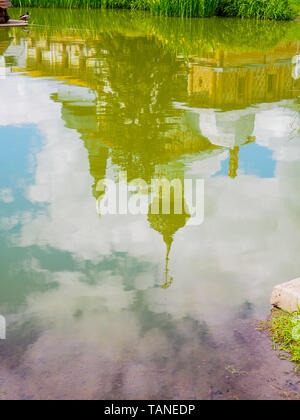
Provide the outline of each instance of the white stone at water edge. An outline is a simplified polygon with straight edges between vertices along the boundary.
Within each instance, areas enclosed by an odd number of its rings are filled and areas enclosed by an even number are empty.
[[[287,312],[293,312],[297,311],[299,305],[300,308],[300,278],[289,282],[278,285],[274,288],[271,299],[271,304]]]

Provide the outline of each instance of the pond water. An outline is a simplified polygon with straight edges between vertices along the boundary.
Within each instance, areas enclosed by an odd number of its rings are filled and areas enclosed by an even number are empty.
[[[149,14],[120,11],[49,11],[33,10],[30,28],[0,29],[0,311],[7,321],[7,340],[0,341],[0,398],[163,398],[278,398],[278,388],[267,384],[274,373],[285,369],[273,354],[268,341],[262,342],[255,331],[255,322],[268,316],[273,285],[299,277],[300,177],[300,48],[299,23],[278,23],[215,19],[184,20],[153,17]],[[120,214],[100,217],[95,208],[101,194],[97,189],[98,182],[105,178],[117,180],[125,171],[129,182],[139,177],[149,184],[153,178],[205,179],[205,216],[202,225],[192,227],[179,215],[156,217]],[[298,389],[285,376],[280,386],[284,392]]]

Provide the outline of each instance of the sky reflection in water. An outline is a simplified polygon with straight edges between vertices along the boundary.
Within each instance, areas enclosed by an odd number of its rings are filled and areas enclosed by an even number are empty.
[[[55,20],[45,11],[34,11],[32,28],[27,31],[1,29],[0,54],[5,60],[7,78],[1,79],[0,130],[1,147],[0,164],[0,313],[8,318],[8,341],[0,343],[0,390],[21,398],[53,397],[118,398],[206,398],[214,396],[216,383],[221,383],[225,364],[243,361],[243,344],[232,352],[231,338],[234,324],[266,316],[269,310],[269,298],[273,285],[299,276],[299,182],[300,178],[299,113],[300,83],[293,60],[300,53],[294,24],[265,23],[215,20],[183,20],[154,18],[146,14],[133,15],[126,12],[82,12],[79,20],[76,13],[57,12]],[[181,227],[181,221],[150,224],[146,216],[107,216],[100,219],[96,212],[97,182],[105,176],[116,178],[121,170],[127,170],[129,180],[140,177],[150,182],[153,177],[205,178],[205,223],[198,227]],[[167,290],[162,289],[167,249],[162,237],[172,238],[169,267],[173,282]],[[51,19],[56,26],[44,26]]]

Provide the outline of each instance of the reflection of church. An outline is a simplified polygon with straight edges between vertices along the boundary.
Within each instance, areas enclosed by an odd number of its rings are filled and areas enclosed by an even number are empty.
[[[228,172],[231,177],[236,177],[238,166],[238,152],[240,147],[254,140],[252,135],[255,122],[255,109],[251,108],[251,104],[260,104],[298,97],[300,81],[293,78],[294,68],[293,58],[298,50],[298,44],[294,42],[280,44],[271,51],[246,51],[231,52],[221,49],[200,57],[192,57],[186,71],[189,83],[179,85],[174,75],[183,71],[181,64],[169,55],[169,70],[164,63],[159,64],[153,60],[153,55],[159,56],[161,50],[148,40],[147,44],[151,51],[148,62],[144,52],[144,59],[149,65],[144,68],[145,78],[140,77],[139,63],[135,63],[140,43],[143,47],[145,40],[139,37],[127,39],[121,36],[116,45],[107,44],[104,36],[97,38],[89,45],[77,35],[73,39],[56,37],[46,40],[42,37],[27,37],[27,57],[26,70],[35,76],[51,75],[77,85],[92,88],[96,93],[95,101],[97,122],[101,129],[101,154],[105,147],[113,149],[113,162],[129,172],[129,178],[133,179],[139,176],[149,181],[157,164],[165,164],[183,155],[206,154],[217,153],[225,148],[229,150],[231,155]],[[156,110],[160,114],[168,109],[168,121],[154,121],[155,110],[150,111],[150,88],[154,88],[154,84],[149,87],[148,97],[142,90],[146,86],[154,65],[162,75],[161,80],[155,80],[161,87],[162,94],[170,97]],[[142,88],[127,89],[114,105],[114,94],[121,94],[128,67],[132,77]],[[177,114],[170,107],[171,97],[167,90],[176,84],[175,91],[180,98],[180,103],[184,99],[185,106],[175,105],[178,110]],[[115,60],[123,56],[122,49],[127,48],[129,55],[123,70],[116,73],[114,67]],[[89,144],[98,149],[99,136],[90,132]],[[113,113],[119,120],[119,129],[115,120],[109,120],[109,113]],[[145,158],[145,143],[151,150]],[[119,110],[124,104],[127,109]]]
[[[199,134],[209,139],[212,144],[230,149],[230,157],[228,175],[233,178],[237,177],[238,164],[238,155],[240,147],[256,140],[252,135],[254,129],[256,109],[252,105],[274,102],[284,99],[291,99],[297,97],[299,93],[300,83],[294,76],[294,69],[293,56],[298,49],[298,43],[292,42],[291,43],[279,45],[270,53],[258,51],[252,52],[229,52],[220,50],[208,57],[194,57],[189,66],[188,84],[189,100],[189,107],[185,106],[186,112],[186,117],[190,119],[194,128]]]
[[[299,82],[292,77],[292,58],[298,49],[295,44],[282,45],[270,53],[229,53],[222,51],[208,57],[194,57],[189,65],[185,65],[165,49],[163,51],[155,40],[142,37],[127,38],[121,35],[116,35],[113,43],[103,35],[88,44],[77,36],[73,39],[33,37],[29,34],[26,38],[27,46],[26,73],[35,76],[51,76],[69,83],[70,87],[59,90],[52,99],[62,104],[62,115],[67,127],[78,130],[88,152],[91,174],[94,179],[93,194],[98,200],[100,193],[96,191],[97,182],[117,170],[127,171],[128,181],[140,177],[150,184],[152,178],[159,177],[159,168],[163,168],[164,175],[170,176],[174,165],[179,161],[181,166],[180,178],[184,178],[186,162],[199,161],[229,149],[230,155],[228,174],[232,179],[238,175],[238,156],[240,147],[255,141],[253,135],[256,111],[253,105],[293,98],[298,96]],[[186,212],[182,215],[149,215],[148,220],[151,227],[162,235],[167,248],[164,288],[172,283],[168,267],[170,250],[175,233],[185,225],[189,216]],[[186,78],[176,77],[184,72]],[[90,91],[81,87],[89,87]]]
[[[174,209],[174,196],[171,191],[171,204],[170,208],[171,210],[170,214],[163,214],[161,210],[158,214],[152,214],[149,208],[148,220],[152,229],[153,229],[162,235],[166,248],[165,276],[164,283],[165,284],[161,287],[166,289],[172,285],[173,279],[169,274],[169,258],[174,236],[176,232],[185,226],[189,216],[183,198],[182,207],[183,211],[182,214],[175,214]],[[161,197],[157,197],[156,200],[160,201],[159,206],[162,210],[162,202]]]
[[[214,57],[198,59],[196,57],[190,67],[188,89],[191,96],[191,102],[197,104],[197,107],[231,109],[237,109],[244,108],[253,104],[279,101],[285,99],[295,98],[298,94],[300,86],[300,82],[293,78],[293,64],[292,59],[297,51],[298,46],[296,42],[289,43],[280,45],[270,53],[257,52],[253,53],[249,52],[230,53],[225,51],[218,51]]]

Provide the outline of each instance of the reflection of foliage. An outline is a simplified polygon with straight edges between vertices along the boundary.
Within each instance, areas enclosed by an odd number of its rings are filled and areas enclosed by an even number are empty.
[[[9,33],[5,28],[2,28],[0,32],[0,56],[3,54],[8,47],[10,42]]]
[[[113,164],[127,171],[128,181],[141,177],[149,183],[154,174],[155,166],[160,163],[165,164],[186,153],[198,153],[202,151],[211,151],[216,148],[198,133],[194,133],[183,120],[184,110],[173,107],[173,100],[184,100],[187,95],[186,79],[177,74],[187,74],[187,69],[184,63],[175,59],[168,51],[162,50],[159,42],[153,37],[137,36],[131,37],[116,33],[104,33],[96,39],[91,38],[85,42],[81,38],[74,36],[66,41],[60,37],[46,38],[39,36],[37,31],[37,37],[30,36],[30,46],[40,45],[40,39],[53,42],[54,48],[58,46],[64,57],[70,49],[70,44],[76,49],[77,57],[82,57],[81,52],[87,47],[92,61],[101,61],[101,66],[84,67],[87,71],[82,71],[80,65],[70,66],[52,61],[27,58],[27,69],[35,75],[53,75],[76,84],[90,87],[94,90],[95,100],[81,100],[77,97],[53,95],[51,99],[63,103],[62,113],[67,126],[80,132],[89,152],[91,174],[95,179],[93,194],[98,198],[95,188],[97,181],[105,176],[108,152]],[[176,98],[172,97],[176,91]],[[50,45],[44,50],[48,51]]]
[[[185,20],[174,19],[172,23],[162,18],[158,18],[152,22],[152,31],[162,42],[166,48],[170,49],[177,54],[181,54],[185,57],[205,53],[212,52],[218,49],[223,49],[227,51],[249,51],[252,49],[266,51],[270,49],[275,48],[278,43],[285,40],[298,39],[298,34],[299,26],[295,23],[274,22],[262,21],[228,19],[222,19],[214,20],[206,19],[196,20],[191,23]]]
[[[27,70],[33,70],[33,75],[53,75],[64,80],[68,79],[78,85],[90,87],[95,91],[96,100],[88,106],[80,107],[76,100],[74,106],[69,103],[64,103],[63,114],[68,124],[82,133],[89,155],[93,175],[97,181],[100,175],[105,174],[108,151],[113,163],[127,171],[129,180],[141,177],[147,181],[151,180],[156,165],[168,163],[183,154],[212,150],[212,145],[201,136],[201,132],[193,133],[190,124],[183,121],[184,109],[173,108],[173,101],[192,104],[199,108],[199,98],[196,94],[187,98],[187,87],[188,65],[177,55],[195,55],[209,60],[215,57],[217,50],[230,51],[271,49],[284,39],[294,25],[276,22],[235,21],[234,32],[232,28],[233,21],[228,19],[208,20],[167,19],[139,13],[100,11],[88,11],[33,10],[33,22],[39,22],[39,26],[33,26],[28,33],[14,31],[16,38],[29,38],[29,47],[39,49],[42,43],[47,51],[50,47],[58,50],[61,60],[40,60],[34,56],[28,56]],[[78,65],[69,64],[68,56],[72,47],[72,58],[78,59]],[[233,159],[231,176],[235,176],[237,159]],[[206,97],[201,106],[206,107],[208,103]],[[55,22],[56,27],[49,27],[49,22]]]
[[[183,112],[172,107],[172,93],[176,87],[180,89],[176,75],[180,69],[180,64],[171,58],[168,52],[163,52],[154,39],[146,39],[142,37],[131,38],[115,35],[113,39],[103,35],[99,48],[110,51],[105,60],[107,82],[109,86],[109,91],[98,92],[100,102],[105,104],[105,110],[99,111],[98,118],[100,133],[102,142],[112,147],[112,159],[118,166],[127,170],[129,180],[141,177],[148,182],[152,178],[155,164],[164,161],[164,157],[170,155],[166,147],[170,140],[168,134],[169,129],[176,129],[176,123],[168,122],[166,118],[177,118]],[[180,88],[185,91],[185,84]]]

